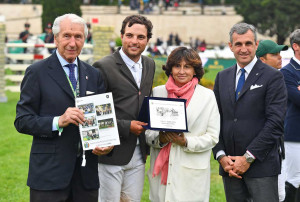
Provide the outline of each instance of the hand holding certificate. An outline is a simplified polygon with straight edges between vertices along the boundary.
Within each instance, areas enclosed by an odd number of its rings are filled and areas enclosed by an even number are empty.
[[[145,97],[139,116],[139,120],[149,124],[144,128],[154,130],[169,131],[178,132],[188,132],[185,103],[187,103],[185,99],[164,98],[154,97]]]
[[[170,143],[168,142],[174,143],[181,146],[187,146],[187,140],[184,135],[184,133],[172,132],[168,132],[160,131],[159,134],[159,141],[161,144],[165,144]]]
[[[99,148],[98,146],[94,148],[92,152],[94,154],[99,156],[100,155],[105,155],[109,153],[114,147],[115,146],[100,147]]]

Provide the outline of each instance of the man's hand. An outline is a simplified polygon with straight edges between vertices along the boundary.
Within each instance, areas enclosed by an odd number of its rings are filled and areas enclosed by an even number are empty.
[[[131,123],[130,128],[130,132],[138,136],[140,136],[138,135],[146,130],[141,126],[145,126],[149,124],[142,122],[134,120],[132,120]]]
[[[225,156],[221,158],[219,162],[223,168],[225,172],[229,173],[230,178],[231,177],[235,177],[241,179],[242,177],[237,174],[233,169],[234,167],[234,163],[230,157],[229,156]]]
[[[93,149],[92,153],[99,156],[101,155],[105,155],[109,153],[110,151],[111,153],[111,150],[115,147],[113,146],[109,146],[107,147],[97,147]]]
[[[243,174],[249,169],[250,165],[251,164],[246,161],[246,157],[244,156],[229,156],[229,157],[233,162],[234,160],[233,171],[234,172],[238,174],[238,175],[242,175]]]
[[[68,126],[69,124],[73,124],[78,126],[80,122],[81,125],[85,121],[83,112],[79,109],[75,107],[69,107],[65,112],[63,115],[61,115],[58,121],[58,124],[60,128],[62,128]]]
[[[219,162],[222,167],[223,168],[225,172],[229,173],[229,171],[233,169],[233,166],[234,162],[227,156],[225,156],[221,158]]]

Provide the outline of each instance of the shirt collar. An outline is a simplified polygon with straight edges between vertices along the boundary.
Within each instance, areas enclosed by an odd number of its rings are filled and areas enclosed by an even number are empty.
[[[122,49],[122,47],[119,51],[119,52],[121,56],[121,57],[127,66],[129,68],[133,67],[134,64],[140,64],[138,65],[141,70],[142,68],[142,57],[140,57],[140,59],[136,63],[127,56]]]
[[[63,67],[68,64],[70,63],[68,62],[62,57],[58,51],[59,50],[56,50],[56,54],[60,63],[62,66]],[[74,64],[78,67],[78,65],[77,56],[75,60],[73,63]]]
[[[255,56],[251,62],[247,65],[244,67],[246,73],[249,74],[250,74],[250,73],[254,66],[257,61],[257,57]],[[237,76],[241,68],[237,62],[237,70],[236,74]]]
[[[293,59],[299,66],[300,64],[300,60],[299,60],[294,56],[293,55]]]

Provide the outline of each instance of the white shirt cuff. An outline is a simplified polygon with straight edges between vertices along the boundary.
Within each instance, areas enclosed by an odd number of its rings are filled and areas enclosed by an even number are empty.
[[[217,158],[221,155],[226,155],[226,154],[223,150],[219,150],[221,151],[218,151],[216,155],[216,159],[219,159]]]
[[[247,149],[246,153],[248,153],[252,158],[256,159],[254,155],[249,151]]]
[[[58,130],[56,126],[58,125],[59,116],[57,116],[53,118],[52,127],[52,131],[57,131]]]

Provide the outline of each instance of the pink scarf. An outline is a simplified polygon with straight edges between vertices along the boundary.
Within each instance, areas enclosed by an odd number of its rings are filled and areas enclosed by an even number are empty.
[[[169,76],[169,78],[165,86],[168,92],[168,98],[182,98],[187,100],[186,104],[186,108],[187,107],[191,99],[195,89],[195,87],[198,83],[198,79],[194,77],[191,81],[185,84],[184,86],[180,87],[177,86],[172,76]],[[153,177],[157,176],[161,171],[161,184],[166,185],[167,181],[168,172],[169,156],[171,147],[171,143],[169,143],[164,147],[163,147],[159,153],[157,158],[155,161],[152,177]]]

